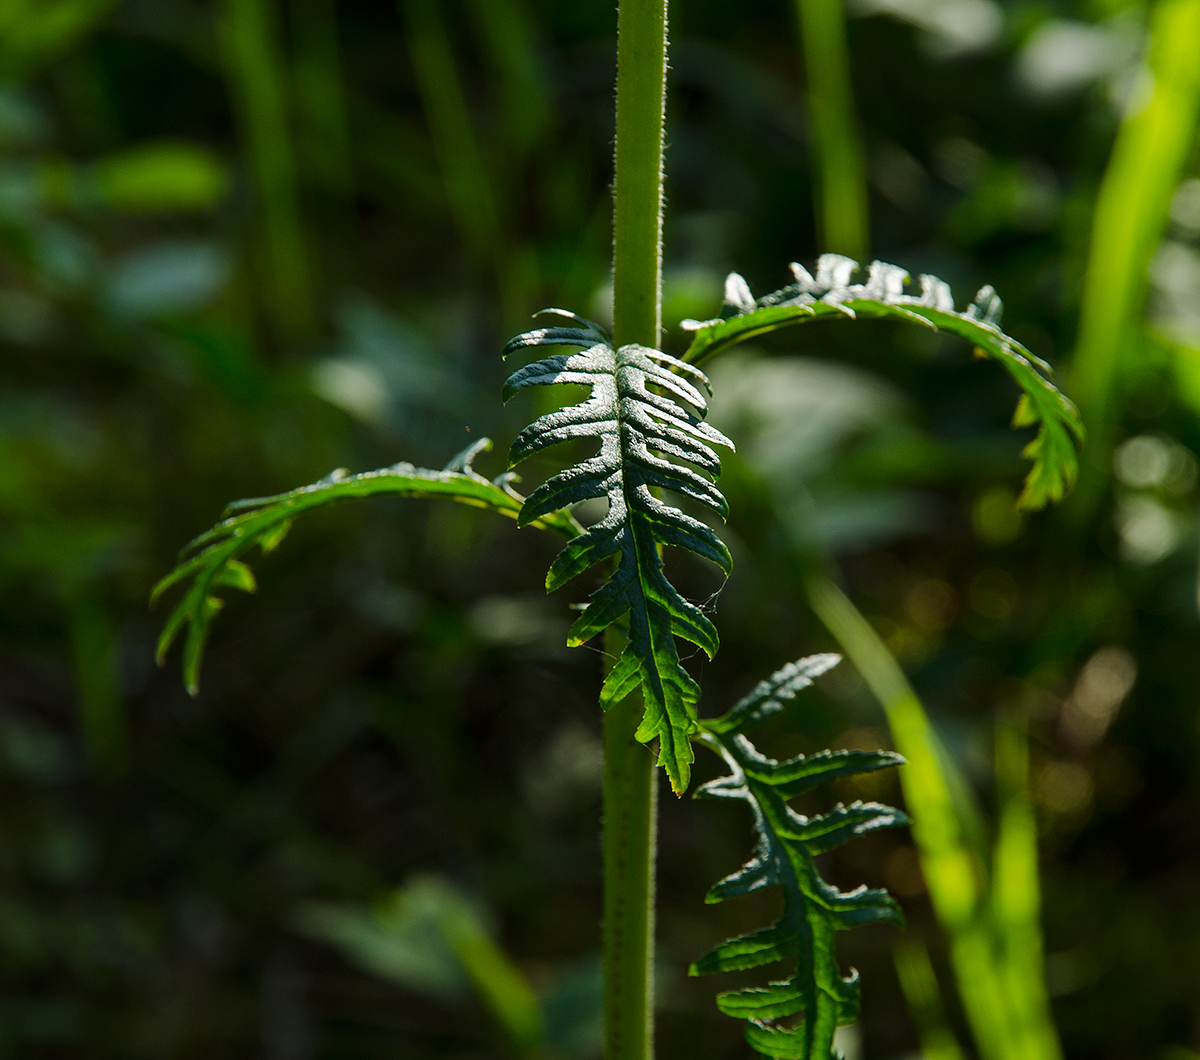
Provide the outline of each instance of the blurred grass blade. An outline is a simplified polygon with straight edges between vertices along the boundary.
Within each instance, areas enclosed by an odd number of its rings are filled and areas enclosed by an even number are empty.
[[[518,1056],[525,1056],[537,1050],[545,1034],[542,1013],[528,980],[492,938],[470,905],[454,890],[448,888],[441,893],[440,902],[435,914],[439,928],[458,958],[483,1002],[504,1030],[511,1046]]]
[[[1014,1012],[1015,1032],[1023,1042],[1023,1055],[1058,1060],[1062,1052],[1051,1017],[1044,981],[1044,956],[1040,921],[1041,899],[1038,871],[1037,828],[1031,793],[1027,725],[1010,712],[1000,715],[996,729],[995,770],[998,806],[998,827],[993,863],[992,912],[1002,966]]]
[[[69,602],[68,613],[84,749],[91,766],[108,779],[120,775],[128,765],[128,727],[125,703],[120,689],[117,658],[118,632],[115,624],[100,602],[81,592]]]
[[[275,0],[221,0],[220,34],[253,174],[255,190],[263,228],[262,256],[270,292],[269,305],[281,336],[290,341],[300,341],[314,330],[316,322],[312,277],[301,221],[294,156],[285,86],[284,62],[280,50]]]
[[[548,88],[534,48],[534,30],[528,9],[523,0],[470,0],[470,7],[478,27],[478,41],[493,68],[498,85],[506,144],[505,157],[523,161],[526,154],[546,134],[551,118]]]
[[[821,249],[864,260],[869,252],[868,194],[865,163],[856,123],[842,0],[795,0],[806,72],[814,172],[813,177],[817,192],[816,210]]]
[[[471,119],[463,86],[437,5],[430,0],[400,0],[405,20],[410,55],[430,134],[448,200],[467,250],[476,260],[486,261],[499,243],[499,225],[493,191],[482,152]]]
[[[36,2],[29,0],[9,0],[0,7],[0,76],[7,80],[20,80],[28,77],[40,67],[70,48],[98,24],[116,5],[119,0],[55,0]]]
[[[806,575],[806,588],[813,610],[829,629],[885,710],[896,749],[909,762],[900,774],[926,881],[937,918],[949,937],[957,985],[980,1054],[985,1060],[1056,1059],[1057,1052],[1033,1052],[1018,1048],[1017,1020],[1004,969],[995,949],[987,902],[987,868],[971,851],[963,811],[955,805],[969,797],[969,788],[961,778],[952,778],[953,766],[940,744],[920,702],[893,656],[861,613],[827,575],[813,570]],[[1040,978],[1027,987],[1036,991]]]
[[[538,1052],[546,1034],[541,1009],[526,977],[497,944],[471,902],[449,881],[439,876],[415,877],[374,909],[329,903],[311,903],[300,907],[295,918],[298,930],[336,946],[348,960],[370,972],[448,1003],[461,996],[468,983],[502,1029],[512,1051],[521,1058]]]
[[[810,572],[804,582],[813,611],[829,629],[885,711],[897,751],[907,760],[900,774],[929,891],[939,918],[951,931],[969,923],[979,909],[982,896],[981,868],[970,854],[947,776],[948,763],[922,706],[897,663],[868,622],[826,574]]]
[[[353,192],[353,173],[335,0],[291,0],[289,8],[294,46],[293,74],[304,166],[320,185],[347,200]]]
[[[926,946],[912,935],[897,940],[893,945],[893,954],[898,978],[917,1032],[923,1060],[963,1060],[963,1054],[956,1039],[947,1022],[935,973]]]
[[[1200,0],[1163,0],[1152,8],[1148,66],[1137,84],[1118,134],[1100,189],[1093,221],[1090,250],[1084,283],[1078,341],[1070,376],[1071,390],[1094,437],[1087,460],[1093,478],[1080,503],[1089,508],[1108,470],[1112,440],[1110,426],[1116,413],[1119,369],[1124,351],[1131,351],[1138,339],[1139,318],[1145,297],[1149,264],[1166,226],[1170,203],[1195,138],[1200,97]]]

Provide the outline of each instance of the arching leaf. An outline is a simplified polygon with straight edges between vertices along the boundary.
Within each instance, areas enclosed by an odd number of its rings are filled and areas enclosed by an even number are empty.
[[[511,472],[491,481],[473,470],[472,463],[477,454],[491,448],[490,439],[482,439],[459,454],[441,472],[420,468],[403,462],[384,469],[352,475],[340,468],[316,483],[282,494],[233,502],[227,507],[225,519],[183,547],[178,565],[153,588],[151,604],[177,582],[192,580],[186,592],[169,616],[157,644],[160,665],[180,632],[186,627],[183,668],[188,691],[196,695],[203,652],[211,622],[224,604],[215,590],[223,588],[253,592],[256,587],[253,573],[240,558],[256,545],[266,554],[281,542],[297,515],[335,501],[385,494],[432,499],[443,498],[496,511],[516,520],[525,499],[513,489]],[[580,527],[564,512],[550,512],[540,519],[525,520],[570,538],[580,533]]]
[[[1018,503],[1023,509],[1037,509],[1061,499],[1074,483],[1078,469],[1078,446],[1083,443],[1084,429],[1076,407],[1052,382],[1052,368],[1002,331],[999,325],[1002,303],[991,287],[984,287],[965,311],[956,310],[949,285],[934,276],[920,275],[920,294],[905,291],[909,274],[902,268],[879,261],[870,264],[866,283],[850,282],[859,263],[841,255],[827,254],[820,257],[815,279],[799,263],[790,265],[796,282],[756,300],[742,276],[734,273],[727,277],[723,317],[707,321],[684,321],[682,327],[696,333],[684,359],[693,364],[701,362],[747,339],[809,320],[825,318],[888,318],[950,332],[971,343],[980,354],[1000,362],[1023,391],[1013,419],[1013,427],[1037,426],[1038,433],[1022,453],[1033,462]]]
[[[698,370],[656,350],[632,344],[615,350],[601,327],[556,309],[572,326],[539,329],[516,337],[506,346],[506,354],[525,347],[575,346],[581,351],[550,356],[517,370],[504,385],[504,400],[529,387],[568,382],[591,388],[587,400],[541,417],[518,435],[509,454],[512,466],[544,448],[575,439],[598,439],[599,453],[553,476],[530,496],[518,520],[524,524],[589,498],[607,499],[608,514],[565,547],[551,566],[546,583],[549,591],[612,556],[618,563],[573,626],[568,643],[579,645],[628,616],[628,645],[603,685],[600,704],[606,708],[642,686],[646,711],[636,737],[643,742],[659,739],[659,757],[677,793],[687,788],[693,756],[690,741],[699,689],[680,663],[674,636],[693,642],[711,657],[719,645],[716,629],[699,608],[684,599],[667,579],[659,551],[661,544],[682,547],[710,560],[729,573],[730,553],[710,527],[656,497],[655,488],[673,491],[725,516],[726,501],[712,483],[721,468],[713,445],[733,445],[705,421],[707,380]]]

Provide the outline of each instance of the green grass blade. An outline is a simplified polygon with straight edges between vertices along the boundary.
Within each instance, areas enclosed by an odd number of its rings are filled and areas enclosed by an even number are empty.
[[[410,55],[435,155],[441,172],[446,196],[467,250],[477,261],[487,261],[499,240],[499,222],[493,190],[482,151],[472,123],[464,90],[438,6],[430,0],[401,0]]]
[[[841,0],[795,0],[806,72],[817,190],[817,215],[821,249],[863,259],[868,253],[869,230],[866,168],[855,119],[844,11]]]
[[[1023,453],[1034,462],[1018,504],[1032,510],[1062,499],[1074,482],[1078,467],[1077,450],[1084,438],[1083,424],[1073,404],[1053,385],[1051,368],[999,328],[1000,300],[989,286],[982,289],[964,312],[956,310],[949,286],[934,276],[920,276],[921,292],[913,295],[904,289],[909,274],[899,267],[878,261],[872,263],[865,283],[850,282],[858,264],[850,258],[827,253],[819,261],[815,279],[800,264],[791,265],[796,283],[755,300],[741,275],[731,274],[726,283],[726,308],[724,317],[704,322],[685,321],[682,326],[696,333],[684,360],[696,364],[753,337],[810,320],[866,317],[899,320],[951,333],[971,343],[977,351],[1003,366],[1023,392],[1012,421],[1016,427],[1037,426],[1039,432]]]
[[[498,84],[501,109],[507,147],[505,156],[521,159],[547,132],[551,117],[548,87],[534,48],[534,31],[529,11],[523,0],[470,0],[470,9],[477,25],[479,42],[492,67]]]
[[[323,186],[347,201],[353,192],[353,173],[335,0],[289,0],[294,43],[293,76],[305,168]]]
[[[335,903],[306,903],[298,909],[295,920],[298,931],[334,946],[354,964],[375,975],[447,1003],[462,999],[465,986],[472,988],[501,1029],[516,1057],[538,1056],[546,1033],[541,1009],[526,976],[497,943],[472,903],[453,883],[439,876],[421,876],[410,880],[374,909]]]
[[[1044,981],[1044,958],[1040,920],[1041,900],[1038,872],[1037,829],[1031,790],[1027,725],[1007,713],[998,720],[996,732],[995,767],[999,819],[993,860],[992,913],[1003,972],[1013,1005],[1014,1029],[1023,1042],[1023,1055],[1048,1060],[1061,1060],[1061,1048],[1050,1012]]]
[[[986,868],[971,851],[963,812],[956,807],[956,792],[966,792],[966,785],[950,778],[951,767],[920,702],[901,669],[873,628],[828,576],[814,571],[806,577],[806,587],[813,610],[832,633],[884,709],[896,748],[909,763],[900,775],[926,882],[936,914],[950,938],[957,983],[981,1055],[990,1060],[1007,1060],[1011,1023],[1002,975],[995,959],[986,908]]]
[[[928,952],[924,944],[916,939],[907,936],[894,942],[893,952],[898,978],[917,1032],[923,1057],[927,1060],[964,1060],[962,1051],[946,1020],[936,977]]]
[[[300,214],[294,153],[291,137],[283,59],[280,51],[275,0],[222,0],[219,28],[240,121],[247,146],[263,228],[263,254],[270,293],[269,304],[280,332],[285,338],[294,341],[306,337],[315,327],[313,285]]]
[[[1171,199],[1196,136],[1200,86],[1200,0],[1164,0],[1152,9],[1147,71],[1139,81],[1120,129],[1102,182],[1094,214],[1076,351],[1070,370],[1071,389],[1096,440],[1087,463],[1096,471],[1084,506],[1094,505],[1093,495],[1108,472],[1122,351],[1136,348],[1138,323],[1146,292],[1148,266],[1166,227]]]
[[[69,628],[80,713],[80,724],[84,748],[91,766],[107,779],[123,774],[129,762],[129,740],[127,710],[121,690],[118,669],[118,630],[112,618],[99,601],[81,593],[69,602]]]

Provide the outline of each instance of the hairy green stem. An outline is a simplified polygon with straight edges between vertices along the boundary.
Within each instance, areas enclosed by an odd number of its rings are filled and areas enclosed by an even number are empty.
[[[663,124],[665,97],[667,0],[619,0],[614,217],[614,339],[617,346],[635,343],[658,348],[661,325],[661,245],[663,198]]]
[[[653,755],[634,738],[643,711],[640,692],[610,708],[604,718],[604,996],[605,1060],[649,1060],[653,1053],[654,867],[656,848],[656,779]],[[665,95],[667,0],[619,0],[614,199],[614,341],[617,346],[635,343],[657,348],[660,342],[661,314],[663,131]],[[609,658],[618,658],[624,645],[622,635],[611,628],[604,639]]]
[[[822,251],[841,253],[865,262],[868,256],[868,202],[865,164],[856,125],[842,0],[795,0],[807,77],[808,98],[817,187],[817,219]]]
[[[605,1060],[649,1060],[653,1046],[653,986],[655,866],[657,801],[657,771],[652,753],[634,737],[643,712],[642,695],[638,691],[605,712],[603,733],[604,755],[604,937],[603,941]],[[606,633],[606,647],[612,658],[620,657],[624,638],[613,628]]]

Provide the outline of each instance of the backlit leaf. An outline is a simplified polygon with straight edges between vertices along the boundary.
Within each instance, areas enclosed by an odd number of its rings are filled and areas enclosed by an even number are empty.
[[[603,685],[600,704],[606,708],[641,686],[646,712],[636,737],[643,742],[659,739],[659,763],[666,768],[675,792],[686,790],[693,758],[690,743],[699,688],[680,663],[675,636],[691,641],[712,657],[718,646],[717,630],[700,609],[680,596],[665,575],[659,546],[681,546],[713,562],[728,574],[730,553],[711,528],[658,498],[656,488],[672,491],[725,516],[726,500],[711,482],[721,470],[713,445],[733,445],[705,421],[707,379],[696,369],[661,352],[633,344],[615,349],[600,326],[554,309],[572,325],[540,329],[515,337],[506,348],[506,354],[527,346],[579,346],[582,351],[550,356],[516,371],[504,386],[505,401],[527,387],[573,382],[591,388],[587,400],[541,417],[517,436],[510,451],[511,466],[549,446],[577,439],[598,439],[599,453],[553,476],[531,495],[518,521],[525,523],[591,498],[608,500],[608,513],[563,549],[550,568],[546,583],[549,591],[612,556],[618,563],[573,626],[568,643],[578,646],[628,616],[628,645]]]
[[[682,327],[696,333],[684,359],[693,364],[701,362],[742,341],[815,318],[881,318],[901,320],[954,334],[973,344],[977,352],[1002,364],[1023,391],[1013,426],[1037,426],[1038,433],[1022,454],[1034,462],[1018,502],[1023,509],[1037,509],[1061,499],[1074,483],[1078,470],[1078,450],[1085,433],[1077,408],[1053,384],[1051,367],[1001,330],[999,323],[1002,303],[991,287],[983,287],[965,310],[957,311],[949,285],[930,274],[919,277],[920,293],[907,293],[908,272],[899,267],[875,260],[869,267],[866,283],[850,282],[859,263],[841,255],[827,254],[820,257],[815,279],[799,264],[790,265],[796,282],[755,301],[744,278],[732,273],[727,281],[723,317],[707,321],[684,321]]]
[[[334,501],[385,494],[433,499],[442,498],[496,511],[515,519],[520,513],[525,499],[513,489],[511,472],[492,481],[472,470],[475,455],[492,447],[489,439],[482,439],[458,455],[443,471],[432,471],[404,463],[352,476],[341,468],[316,483],[282,494],[233,502],[226,510],[228,517],[184,547],[178,565],[154,587],[151,602],[176,583],[190,581],[186,593],[170,614],[157,643],[160,665],[175,639],[187,627],[184,649],[184,679],[191,694],[198,692],[199,669],[211,622],[223,604],[215,589],[226,588],[255,591],[254,575],[240,558],[256,545],[265,553],[277,547],[298,514]],[[548,512],[544,517],[524,520],[571,538],[581,532],[576,522],[563,512]]]
[[[769,886],[780,886],[785,901],[781,917],[771,926],[726,941],[691,965],[690,975],[745,970],[784,960],[795,960],[795,968],[786,979],[761,987],[722,993],[716,1003],[726,1015],[747,1020],[746,1040],[759,1053],[784,1060],[832,1060],[835,1028],[856,1020],[860,1003],[857,971],[843,977],[834,952],[835,931],[873,922],[903,923],[901,910],[885,891],[862,888],[843,893],[822,879],[813,859],[841,843],[874,830],[908,823],[901,811],[876,803],[838,804],[824,814],[805,818],[787,805],[789,797],[836,779],[903,763],[901,756],[885,751],[828,751],[779,762],[761,755],[740,730],[749,729],[771,714],[761,705],[788,698],[839,659],[825,654],[802,659],[776,672],[719,721],[701,723],[697,739],[723,758],[731,773],[699,788],[697,796],[738,799],[750,805],[758,838],[754,854],[747,864],[712,887],[705,901],[718,902]]]

